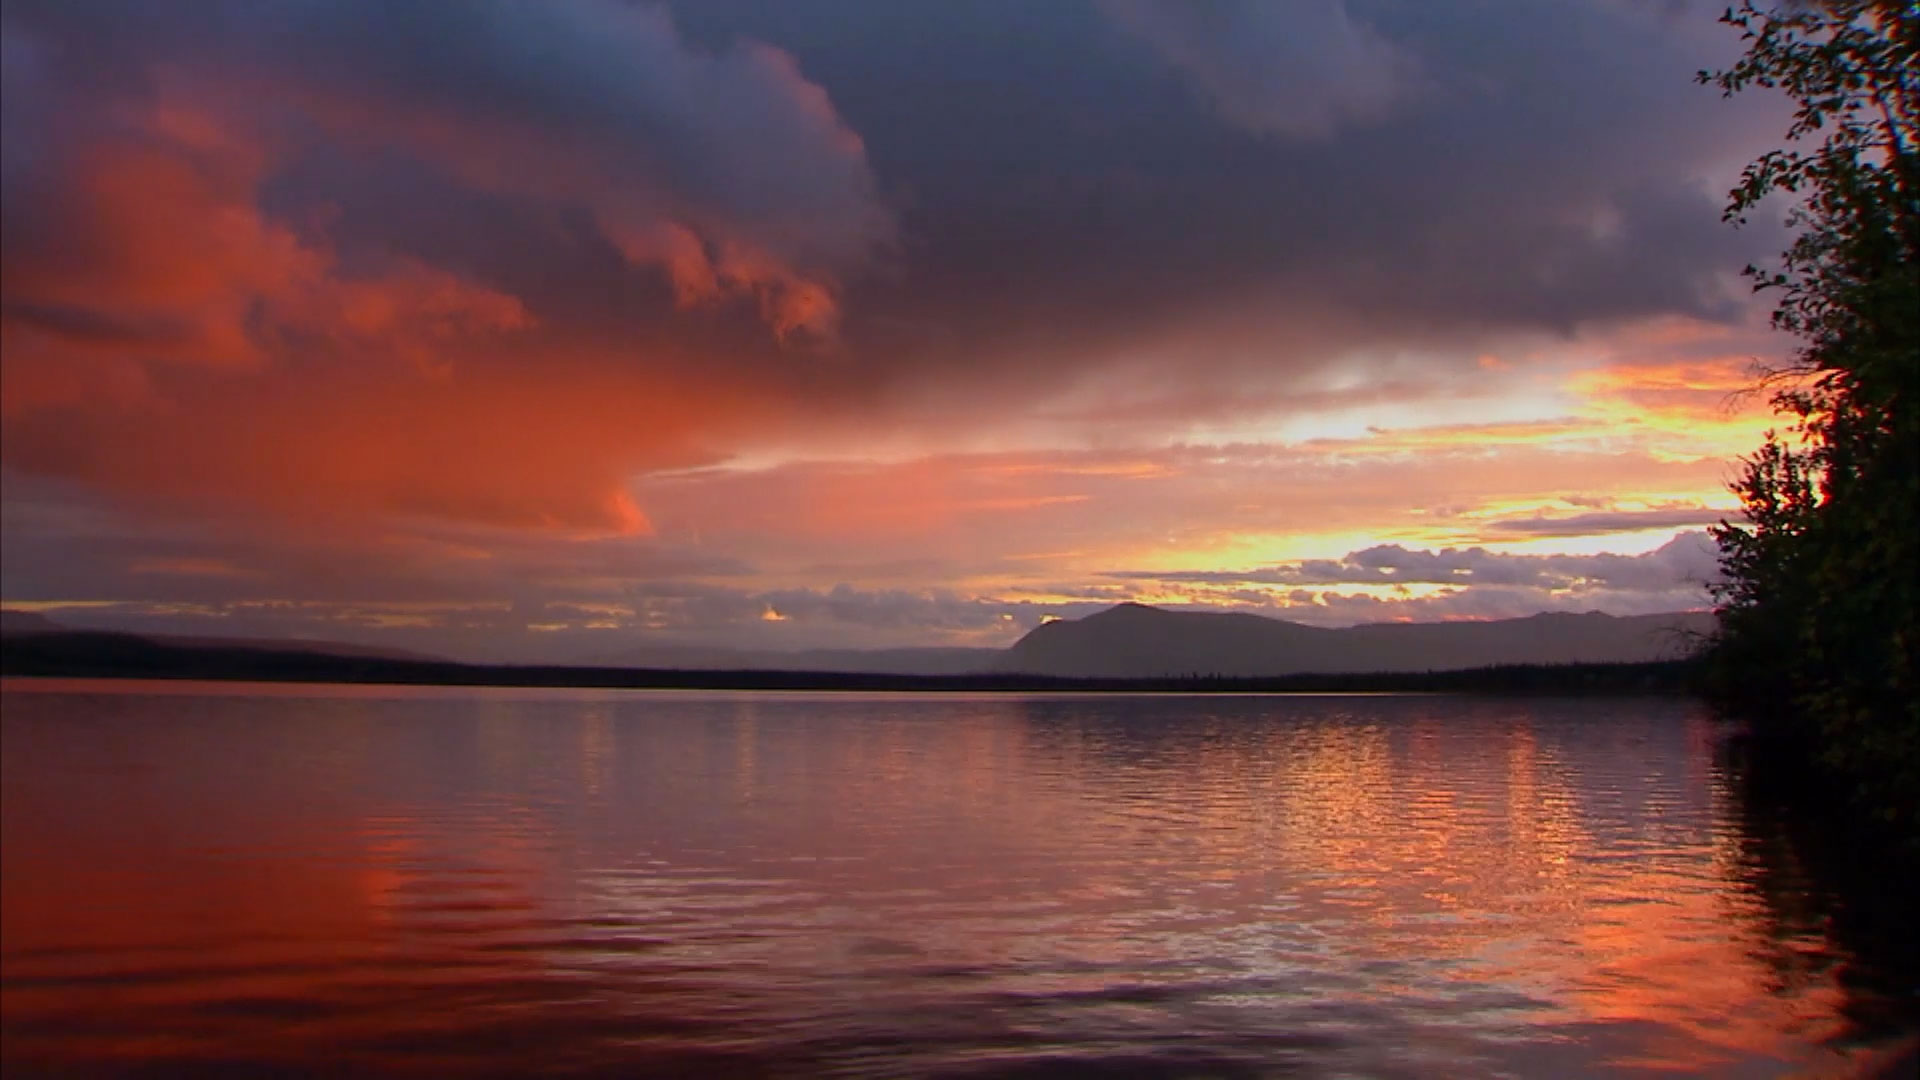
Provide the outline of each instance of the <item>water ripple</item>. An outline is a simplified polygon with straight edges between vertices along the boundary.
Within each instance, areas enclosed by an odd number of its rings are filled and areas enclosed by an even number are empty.
[[[1374,698],[857,697],[789,695],[553,695],[196,697],[176,686],[164,697],[10,694],[5,712],[0,1031],[8,1073],[513,1075],[1264,1076],[1590,1075],[1637,1069],[1766,1075],[1834,1064],[1854,1000],[1837,973],[1859,959],[1778,902],[1781,867],[1743,831],[1703,719],[1681,704]]]

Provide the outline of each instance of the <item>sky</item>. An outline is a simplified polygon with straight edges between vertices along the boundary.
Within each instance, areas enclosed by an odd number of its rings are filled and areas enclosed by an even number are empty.
[[[1741,49],[1712,4],[1678,0],[1353,0],[699,3],[215,0],[189,5],[7,0],[0,26],[0,603],[76,626],[379,643],[471,659],[601,660],[664,644],[774,648],[1008,644],[1037,623],[1132,600],[1336,625],[1596,610],[1630,615],[1706,607],[1716,560],[1704,527],[1734,512],[1726,484],[1771,423],[1754,372],[1791,352],[1738,272],[1784,247],[1783,207],[1736,230],[1720,221],[1727,188],[1786,125],[1784,102],[1695,85]]]

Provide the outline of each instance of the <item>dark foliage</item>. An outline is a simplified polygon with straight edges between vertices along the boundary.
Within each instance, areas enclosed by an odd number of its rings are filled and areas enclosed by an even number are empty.
[[[1797,105],[1785,147],[1750,164],[1731,196],[1726,216],[1736,223],[1775,193],[1788,197],[1796,238],[1776,269],[1747,268],[1757,287],[1778,294],[1773,324],[1801,340],[1793,363],[1766,374],[1774,406],[1788,424],[1749,459],[1735,489],[1745,505],[1746,523],[1724,523],[1716,530],[1727,580],[1718,598],[1722,632],[1709,660],[1708,684],[1715,697],[1770,739],[1811,753],[1871,815],[1911,836],[1920,827],[1920,483],[1920,104],[1920,8],[1900,0],[1831,0],[1762,9],[1748,1],[1722,18],[1743,33],[1749,50],[1730,70],[1700,76],[1730,94],[1756,86],[1785,92]]]

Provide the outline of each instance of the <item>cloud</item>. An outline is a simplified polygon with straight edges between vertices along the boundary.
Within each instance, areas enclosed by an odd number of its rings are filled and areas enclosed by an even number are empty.
[[[1491,522],[1485,527],[1495,531],[1547,537],[1569,537],[1660,528],[1714,524],[1729,517],[1731,512],[1707,507],[1677,507],[1673,508],[1633,511],[1612,511],[1557,517],[1536,516]]]
[[[1313,625],[1344,626],[1375,622],[1473,620],[1520,618],[1547,611],[1580,613],[1598,611],[1617,616],[1652,615],[1701,610],[1708,606],[1705,596],[1697,587],[1656,592],[1567,592],[1534,587],[1486,586],[1422,596],[1390,597],[1333,591],[1308,591],[1277,607],[1270,601],[1261,613]]]
[[[1246,571],[1116,571],[1107,576],[1127,580],[1214,585],[1328,586],[1335,585],[1430,585],[1521,587],[1551,590],[1646,592],[1663,595],[1682,590],[1703,599],[1705,586],[1720,580],[1717,547],[1705,532],[1686,532],[1655,550],[1641,555],[1599,554],[1590,555],[1505,553],[1480,548],[1421,550],[1390,543],[1359,550],[1336,560],[1312,559]]]
[[[168,10],[126,4],[62,5],[25,1],[7,7],[6,192],[9,284],[53,286],[36,232],[91,152],[140,152],[218,174],[217,199],[171,199],[171,222],[254,214],[256,238],[236,263],[196,228],[196,265],[234,268],[203,293],[152,311],[128,291],[94,290],[84,302],[8,296],[10,317],[68,345],[141,335],[139,355],[116,345],[84,363],[29,359],[37,393],[72,400],[80,386],[123,401],[151,391],[154,355],[282,356],[302,345],[251,306],[277,253],[334,280],[378,279],[394,264],[427,267],[521,306],[533,327],[511,350],[532,370],[552,344],[630,373],[666,370],[668,384],[719,374],[710,401],[746,385],[783,407],[709,425],[709,457],[761,440],[803,444],[851,427],[909,429],[951,443],[1006,422],[1082,439],[1119,384],[1129,424],[1176,437],[1233,402],[1264,404],[1366,384],[1434,389],[1488,351],[1537,351],[1542,336],[1674,313],[1725,321],[1746,310],[1731,269],[1765,254],[1771,237],[1723,229],[1701,172],[1736,158],[1750,109],[1693,93],[1693,36],[1609,6],[1500,4],[1457,10],[1383,4],[1030,10],[1009,36],[988,8],[905,12],[855,6],[612,5],[212,4]],[[1260,139],[1199,120],[1188,94],[1119,43],[1116,17],[1251,28],[1214,36],[1333,100],[1368,100],[1341,72],[1363,71],[1385,27],[1435,90],[1314,140]],[[595,477],[689,458],[640,446],[594,468]],[[1300,52],[1340,60],[1333,74],[1274,60]],[[195,118],[200,135],[161,126],[160,112]],[[463,345],[441,345],[429,368],[458,364]],[[244,153],[227,166],[208,140]]]
[[[737,558],[666,541],[638,530],[630,534],[570,534],[453,522],[413,521],[409,528],[347,533],[307,528],[303,523],[211,512],[188,519],[154,515],[145,507],[127,508],[69,484],[7,471],[0,597],[32,602],[364,605],[378,603],[502,606],[525,602],[602,602],[636,580],[694,577],[722,581],[751,574],[751,567]]]
[[[890,241],[893,218],[878,198],[861,142],[785,52],[749,41],[711,52],[689,47],[662,9],[615,4],[211,4],[165,11],[130,4],[60,5],[28,2],[5,8],[4,295],[0,295],[6,462],[136,496],[349,522],[422,515],[533,528],[645,530],[624,480],[639,468],[685,465],[725,453],[728,436],[784,410],[777,375],[742,370],[732,357],[808,353],[833,342],[843,281]],[[532,246],[476,258],[399,224],[429,220],[442,236],[492,237],[538,221]],[[582,312],[575,296],[613,282],[612,309],[650,313],[651,325]],[[728,328],[742,321],[764,323],[759,341]]]
[[[1339,127],[1376,118],[1412,91],[1415,81],[1415,61],[1368,24],[1353,17],[1344,0],[1205,0],[1183,3],[1160,0],[1103,0],[1102,9],[1119,24],[1148,43],[1191,82],[1227,122],[1256,133],[1309,138],[1327,135]]]
[[[847,383],[821,375],[813,385],[851,398],[872,392],[873,430],[915,430],[930,444],[966,444],[988,427],[1040,429],[1057,441],[1111,439],[1112,423],[1088,415],[1117,402],[1130,437],[1197,440],[1220,411],[1382,383],[1444,388],[1490,352],[1505,357],[1507,384],[1521,381],[1556,344],[1667,316],[1738,325],[1753,309],[1737,267],[1767,257],[1778,236],[1722,227],[1716,177],[1756,142],[1766,110],[1700,93],[1690,76],[1717,57],[1711,18],[1685,23],[1603,3],[1434,5],[1369,0],[1340,5],[1141,6],[1142,18],[1225,25],[1249,57],[1281,61],[1348,24],[1417,59],[1417,83],[1389,80],[1397,95],[1364,119],[1345,117],[1314,138],[1261,135],[1228,123],[1117,17],[1132,9],[1063,4],[902,9],[838,0],[804,6],[682,3],[675,19],[688,39],[714,49],[746,35],[778,43],[821,85],[862,140],[883,189],[898,196],[900,241],[882,271],[848,282],[841,300]]]
[[[877,197],[861,141],[784,51],[750,40],[713,54],[686,47],[663,8],[597,1],[556,6],[487,2],[458,8],[404,0],[398,3],[214,3],[165,12],[130,4],[9,5],[9,30],[23,52],[68,59],[82,51],[132,63],[150,97],[189,101],[229,126],[272,131],[283,143],[322,131],[348,150],[400,153],[452,175],[469,188],[583,210],[627,259],[664,269],[685,303],[744,293],[782,333],[830,330],[839,271],[856,266],[891,238],[892,218]],[[88,95],[103,113],[139,96],[118,85],[128,77],[69,59],[44,73],[66,109]]]
[[[1764,102],[1724,102],[1689,81],[1724,45],[1709,16],[1611,3],[1441,5],[1384,0],[1292,6],[758,4],[227,2],[175,6],[18,0],[0,9],[0,411],[0,456],[8,470],[4,596],[150,604],[305,605],[291,621],[398,596],[511,632],[517,612],[624,605],[632,588],[710,590],[712,611],[673,633],[913,634],[912,621],[973,634],[969,603],[1101,604],[1161,587],[1099,575],[1115,568],[1269,567],[1391,543],[1413,552],[1597,537],[1614,528],[1694,524],[1757,423],[1723,408],[1745,357],[1775,348],[1733,270],[1778,248],[1778,233],[1721,227],[1718,193],[1779,118]],[[1301,618],[1334,620],[1523,603],[1677,604],[1680,593],[1559,585],[1542,565],[1488,563],[1470,586],[1391,596],[1392,584],[1189,583],[1194,601],[1278,610],[1297,588]],[[761,624],[769,597],[791,593],[792,618]],[[65,492],[36,504],[26,480]]]
[[[420,590],[418,577],[403,592],[324,599],[272,599],[270,577],[217,560],[143,556],[130,571],[150,587],[103,600],[68,599],[50,608],[17,598],[71,626],[120,627],[153,632],[337,639],[401,647],[466,658],[595,662],[666,644],[782,649],[922,645],[1004,646],[1050,617],[1080,617],[1135,598],[1191,610],[1246,611],[1318,625],[1433,619],[1515,617],[1545,610],[1649,614],[1702,607],[1705,599],[1695,574],[1712,558],[1691,534],[1648,556],[1528,561],[1529,557],[1380,548],[1349,555],[1344,573],[1309,565],[1294,573],[1203,574],[1150,572],[1111,575],[1139,580],[1102,585],[980,592],[948,588],[756,587],[678,577],[700,567],[638,552],[626,569],[642,576],[593,590],[569,589],[535,578],[515,595],[484,601],[458,590]],[[1321,586],[1434,578],[1439,566],[1464,570],[1444,575],[1452,590],[1423,595],[1354,593]],[[1218,586],[1178,601],[1157,594],[1171,583]]]

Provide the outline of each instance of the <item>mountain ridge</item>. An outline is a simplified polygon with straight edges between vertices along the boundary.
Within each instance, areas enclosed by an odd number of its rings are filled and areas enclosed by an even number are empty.
[[[1077,678],[1274,677],[1310,673],[1332,674],[1461,670],[1506,665],[1585,663],[1632,663],[1682,658],[1714,626],[1711,612],[1682,612],[1618,617],[1599,612],[1544,612],[1515,619],[1416,623],[1374,623],[1342,628],[1316,627],[1250,613],[1189,612],[1128,602],[1078,620],[1055,620],[1035,628],[1002,654],[993,671]]]
[[[683,647],[647,649],[603,656],[587,665],[638,670],[801,672],[915,676],[1029,675],[1069,679],[1271,678],[1311,674],[1330,675],[1441,672],[1508,666],[1638,663],[1681,658],[1690,642],[1713,628],[1711,612],[1681,612],[1642,616],[1549,612],[1505,620],[1366,624],[1343,628],[1317,627],[1252,613],[1179,611],[1128,602],[1076,619],[1044,622],[1005,650],[950,648],[759,650]],[[0,632],[10,645],[38,638],[113,638],[179,650],[239,650],[363,660],[453,663],[421,653],[351,643],[282,639],[251,639],[77,631],[38,615],[8,611]]]

